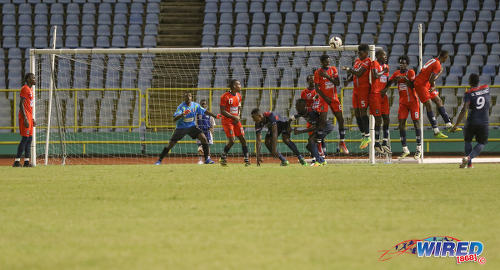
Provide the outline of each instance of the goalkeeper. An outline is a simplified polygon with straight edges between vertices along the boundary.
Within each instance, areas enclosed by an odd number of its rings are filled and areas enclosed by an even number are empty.
[[[188,91],[184,96],[184,102],[180,104],[174,114],[174,121],[176,121],[176,128],[170,140],[169,144],[165,147],[160,155],[159,159],[154,165],[160,165],[163,159],[174,146],[180,140],[186,135],[189,135],[193,139],[197,138],[201,143],[202,148],[205,161],[203,162],[206,164],[213,164],[214,162],[209,157],[209,150],[208,141],[202,130],[196,126],[196,115],[208,115],[216,118],[217,116],[205,109],[197,103],[192,101],[192,94]]]

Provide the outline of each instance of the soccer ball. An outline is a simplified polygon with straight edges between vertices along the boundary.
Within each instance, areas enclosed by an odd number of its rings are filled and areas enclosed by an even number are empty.
[[[342,41],[340,37],[336,36],[332,37],[329,41],[329,44],[332,48],[337,49],[335,48],[340,48],[342,45]]]

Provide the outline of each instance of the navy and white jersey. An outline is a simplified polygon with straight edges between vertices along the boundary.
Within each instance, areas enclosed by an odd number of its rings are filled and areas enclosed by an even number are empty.
[[[318,127],[317,126],[317,125],[320,120],[320,113],[315,110],[312,110],[303,115],[302,114],[298,114],[294,116],[297,120],[299,117],[303,117],[310,125]],[[327,121],[327,122],[323,130],[316,130],[317,134],[326,136],[328,134],[333,130],[333,126],[330,121]]]
[[[212,128],[215,126],[215,119],[211,116],[204,114],[198,114],[196,123],[198,127],[199,128],[200,128],[205,135],[210,144],[212,144],[213,138],[213,136],[210,130]]]
[[[490,95],[490,91],[488,85],[483,85],[477,87],[471,88],[465,93],[464,98],[464,103],[470,102],[468,110],[468,113],[466,125],[489,125],[489,111],[491,99]]]
[[[277,124],[278,125],[278,129],[283,126],[282,123],[286,124],[288,123],[287,119],[280,116],[279,114],[271,112],[264,112],[263,115],[263,119],[260,123],[255,123],[255,129],[256,133],[261,133],[264,127],[268,128],[269,133],[270,131],[271,133],[273,124]],[[278,131],[278,133],[282,133],[280,132]]]

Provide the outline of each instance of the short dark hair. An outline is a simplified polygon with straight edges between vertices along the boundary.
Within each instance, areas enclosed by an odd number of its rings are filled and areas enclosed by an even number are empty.
[[[329,59],[329,56],[326,54],[324,54],[320,56],[320,61],[322,62],[327,59]]]
[[[30,76],[34,76],[32,77],[36,76],[32,73],[26,73],[24,77],[24,83],[28,83],[27,82]]]
[[[259,114],[260,113],[260,109],[259,108],[255,108],[251,111],[251,115]]]
[[[469,84],[472,86],[477,86],[479,83],[479,75],[474,73],[472,73],[471,75],[470,73],[469,80]]]
[[[369,46],[366,44],[361,44],[358,46],[358,50],[361,51],[363,51],[368,52],[369,50]]]
[[[381,54],[386,52],[382,49],[378,49],[380,50],[377,50],[375,56],[376,54],[376,58],[377,57]]]
[[[438,57],[442,57],[449,54],[450,53],[446,50],[442,50],[440,51],[439,52]]]
[[[236,79],[231,79],[229,82],[229,88],[232,90],[234,86],[235,82],[240,81]]]
[[[208,101],[206,99],[202,99],[201,101],[200,99],[200,104],[204,102],[206,103]]]
[[[408,56],[404,55],[403,55],[398,58],[398,62],[403,61],[401,60],[405,60],[408,65],[410,63],[409,58]]]
[[[302,99],[298,99],[296,102],[296,104],[304,103],[305,105],[306,101],[307,100],[300,98]]]

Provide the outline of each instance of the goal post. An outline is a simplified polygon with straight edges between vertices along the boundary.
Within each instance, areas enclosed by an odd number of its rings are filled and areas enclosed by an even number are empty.
[[[218,114],[218,101],[226,89],[228,80],[233,78],[242,81],[243,94],[242,118],[251,147],[255,140],[252,136],[254,123],[248,115],[253,108],[276,111],[287,118],[295,112],[294,103],[300,96],[300,91],[307,87],[305,78],[320,66],[319,57],[325,53],[331,57],[333,65],[338,66],[341,82],[346,74],[341,70],[340,65],[352,66],[357,55],[358,45],[346,45],[336,49],[326,46],[184,48],[64,49],[30,49],[30,70],[36,75],[34,115],[37,122],[32,147],[33,164],[37,164],[37,158],[42,158],[45,164],[61,164],[48,160],[68,158],[68,164],[80,164],[91,159],[110,164],[137,163],[150,163],[168,142],[175,126],[172,117],[176,107],[182,102],[182,93],[192,90],[196,102],[206,99],[211,110]],[[370,134],[372,142],[368,150],[346,158],[335,151],[338,135],[335,129],[327,139],[327,151],[334,162],[357,162],[376,163],[374,148],[374,118],[370,117]],[[347,141],[351,142],[353,152],[357,151],[354,143],[361,137],[352,116],[351,93],[346,93],[342,98],[345,108],[344,117],[349,119]],[[172,156],[179,160],[193,160],[198,156],[196,142],[187,137],[173,149]],[[227,139],[218,121],[214,133],[214,144],[211,148],[212,155],[219,156]],[[291,137],[302,145],[300,149],[305,152],[305,137]],[[370,59],[375,60],[375,50],[380,48],[370,44]],[[240,153],[236,144],[232,151],[236,158]],[[336,124],[333,115],[328,113],[329,120]],[[292,159],[285,145],[282,150]],[[58,117],[61,121],[51,121],[51,117]],[[64,142],[58,147],[59,140]]]

